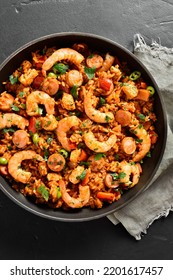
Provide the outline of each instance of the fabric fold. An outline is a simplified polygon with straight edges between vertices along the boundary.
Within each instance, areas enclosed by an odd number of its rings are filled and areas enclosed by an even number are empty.
[[[151,46],[147,45],[143,37],[139,34],[134,34],[134,53],[138,59],[142,62],[151,73],[159,87],[163,100],[165,104],[168,121],[168,135],[164,155],[158,170],[148,188],[141,194],[126,206],[119,210],[108,216],[109,220],[116,225],[119,221],[131,235],[137,240],[141,239],[142,234],[146,234],[149,227],[155,220],[163,216],[166,217],[173,208],[173,116],[172,112],[173,100],[173,48],[168,48],[163,46],[155,41],[152,41]]]

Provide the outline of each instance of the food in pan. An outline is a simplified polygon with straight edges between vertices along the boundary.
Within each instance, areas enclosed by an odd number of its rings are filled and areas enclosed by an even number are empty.
[[[15,71],[9,75],[9,79],[3,82],[4,91],[0,95],[0,174],[6,178],[15,190],[32,199],[36,203],[46,204],[48,207],[68,209],[73,208],[91,207],[96,209],[101,208],[106,204],[120,199],[123,194],[138,183],[142,172],[142,164],[146,157],[150,157],[158,137],[154,125],[156,118],[154,111],[154,88],[147,84],[138,70],[131,71],[131,65],[119,60],[115,55],[108,53],[101,53],[91,49],[85,44],[77,43],[68,48],[45,48],[32,53],[30,59],[23,61]]]

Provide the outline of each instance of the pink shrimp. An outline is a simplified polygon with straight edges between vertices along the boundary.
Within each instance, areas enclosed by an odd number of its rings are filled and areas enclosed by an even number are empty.
[[[74,64],[77,65],[78,65],[84,60],[84,56],[82,55],[78,52],[70,48],[63,48],[56,50],[50,57],[46,59],[42,66],[43,74],[45,77],[45,72],[50,69],[51,69],[54,64],[59,61],[65,60],[69,61]]]

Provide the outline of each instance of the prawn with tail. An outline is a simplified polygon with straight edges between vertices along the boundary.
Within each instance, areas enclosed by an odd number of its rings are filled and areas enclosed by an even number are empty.
[[[83,185],[79,185],[79,194],[77,198],[75,198],[69,195],[65,182],[63,180],[59,180],[59,186],[61,193],[63,201],[70,207],[73,208],[81,208],[86,205],[89,201],[90,195],[90,189],[88,185],[82,186]]]
[[[67,138],[67,133],[71,128],[75,126],[79,126],[81,122],[80,119],[75,116],[69,116],[71,117],[66,117],[62,119],[58,122],[58,126],[56,130],[56,134],[59,141],[65,150],[70,151],[71,151],[71,149],[68,137]]]
[[[55,111],[54,107],[55,105],[55,100],[52,98],[46,93],[42,91],[33,91],[32,93],[27,96],[26,103],[26,111],[29,116],[35,116],[39,115],[39,108],[38,104],[40,104],[44,105],[46,110],[47,114],[52,115],[54,115]]]
[[[150,150],[151,146],[151,140],[150,136],[146,130],[142,127],[138,126],[137,128],[133,129],[131,129],[131,132],[135,134],[136,138],[137,136],[140,142],[139,147],[139,152],[138,152],[134,155],[133,160],[134,162],[138,162],[142,160]]]
[[[124,176],[123,176],[119,179],[119,183],[123,183],[126,186],[131,188],[132,187],[138,183],[140,177],[141,167],[139,163],[135,164],[130,163],[125,160],[124,160],[119,164],[118,168],[121,173],[123,172]]]
[[[96,139],[94,135],[91,131],[84,133],[84,140],[87,147],[91,150],[98,153],[104,153],[108,151],[115,145],[117,138],[115,134],[112,134],[108,139],[108,140],[101,142]]]
[[[11,176],[16,180],[14,181],[20,182],[26,184],[29,180],[32,174],[31,173],[31,172],[26,171],[21,168],[20,168],[22,161],[27,160],[33,160],[44,161],[44,160],[40,155],[35,152],[31,150],[27,150],[25,151],[21,151],[16,153],[9,159],[8,166],[8,171]]]
[[[25,130],[25,127],[29,125],[29,121],[23,117],[14,113],[6,113],[4,114],[0,114],[0,129],[9,128],[13,126],[17,126],[19,128],[23,130],[24,128]]]
[[[56,50],[52,55],[45,60],[42,66],[42,72],[45,77],[46,75],[46,71],[47,71],[52,68],[52,67],[55,63],[59,61],[66,60],[76,65],[80,65],[83,60],[84,60],[84,56],[75,50],[70,48],[63,48]]]
[[[92,120],[98,123],[106,123],[113,122],[114,120],[114,114],[111,112],[109,112],[105,113],[101,112],[93,107],[92,102],[93,91],[91,89],[88,91],[84,91],[84,109],[87,116]]]

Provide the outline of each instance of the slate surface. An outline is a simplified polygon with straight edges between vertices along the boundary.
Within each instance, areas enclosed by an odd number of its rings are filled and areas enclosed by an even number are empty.
[[[133,35],[140,32],[144,37],[147,43],[151,43],[151,38],[160,42],[167,47],[173,47],[173,0],[148,0],[144,1],[136,0],[122,0],[120,1],[108,0],[22,0],[0,0],[0,64],[9,55],[24,44],[38,37],[56,32],[75,31],[92,33],[103,36],[116,41],[132,51],[133,47]],[[147,235],[143,237],[141,241],[135,241],[125,230],[122,225],[115,226],[106,218],[84,223],[62,223],[44,219],[33,215],[16,205],[0,191],[0,259],[116,259],[173,259],[173,215],[171,212],[166,219],[162,218],[154,223],[149,229]]]

